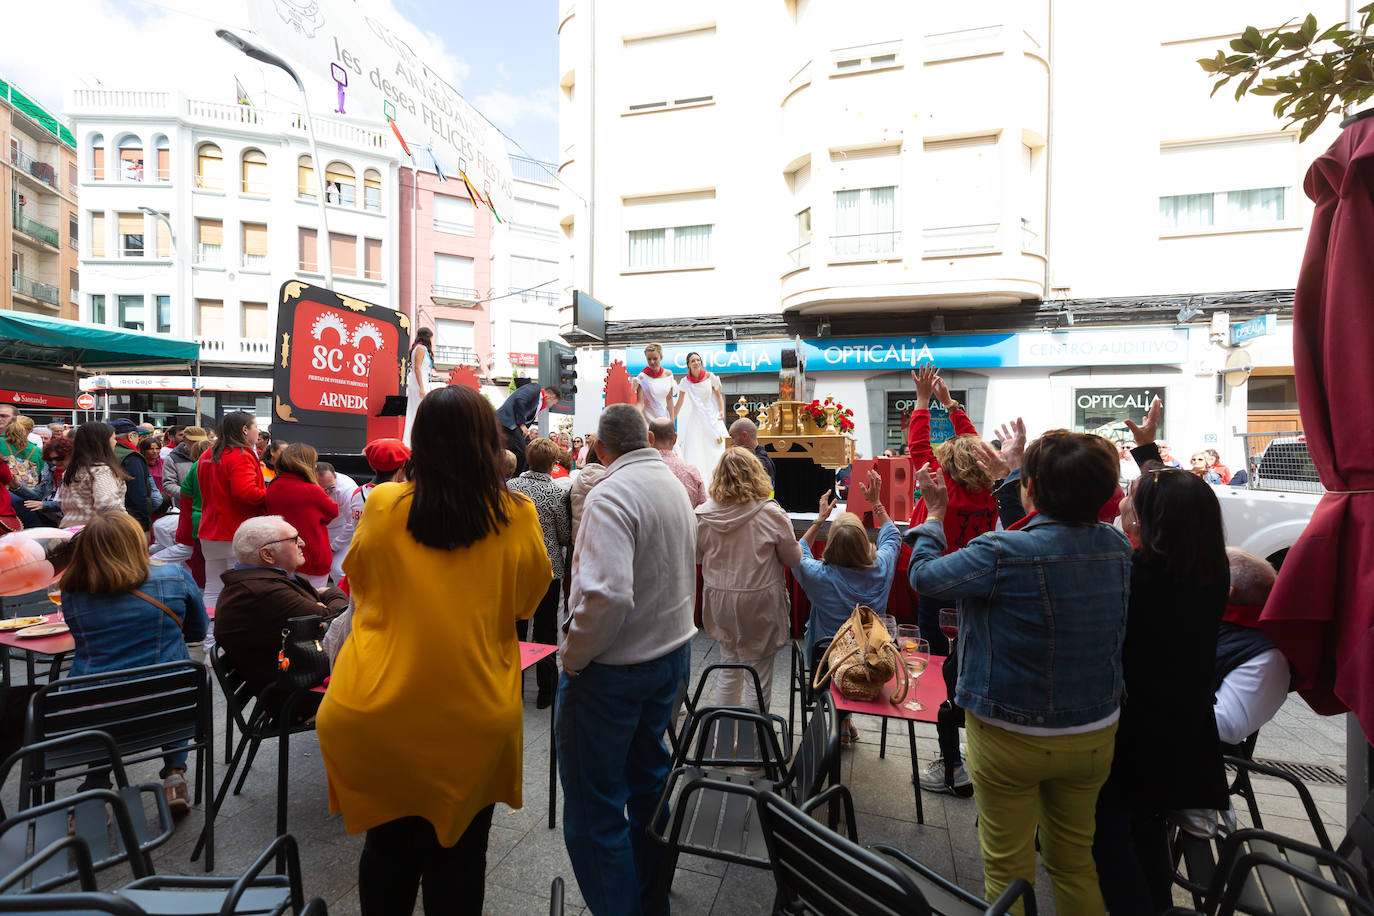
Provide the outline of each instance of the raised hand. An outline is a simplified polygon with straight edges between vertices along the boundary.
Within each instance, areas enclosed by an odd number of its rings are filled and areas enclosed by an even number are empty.
[[[837,498],[832,491],[826,491],[820,498],[818,509],[817,525],[822,524],[827,521],[837,502]]]
[[[916,473],[916,478],[921,492],[921,496],[927,508],[927,519],[942,520],[948,507],[948,492],[943,480],[943,474],[939,473],[932,474],[930,464],[926,462]]]
[[[942,377],[936,375],[935,382],[934,395],[942,405],[948,408],[955,402],[950,394],[946,384]]]
[[[1018,417],[1009,425],[1004,423],[997,432],[997,436],[1003,444],[1002,451],[1002,458],[1006,461],[1008,468],[1008,473],[1021,467],[1026,441],[1026,427],[1023,419]]]
[[[1124,422],[1132,433],[1137,446],[1147,445],[1155,441],[1159,424],[1162,414],[1162,404],[1160,399],[1157,395],[1153,400],[1147,413],[1139,425],[1126,418]]]
[[[868,472],[868,478],[861,487],[862,492],[865,498],[871,506],[876,507],[881,506],[881,486],[882,480],[880,475],[874,470],[871,467]]]
[[[938,369],[932,364],[925,364],[918,370],[912,370],[911,375],[916,385],[917,399],[917,409],[923,409],[927,408],[932,394],[935,389],[938,378]]]

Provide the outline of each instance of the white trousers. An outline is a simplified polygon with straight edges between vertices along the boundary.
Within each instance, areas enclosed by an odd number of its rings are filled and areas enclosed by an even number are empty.
[[[717,683],[716,704],[722,706],[744,706],[766,712],[771,691],[774,662],[773,655],[763,659],[748,659],[736,657],[722,645],[721,658],[722,663],[740,663],[749,665],[758,673],[760,686],[763,692],[762,702],[756,693],[753,680],[747,672],[739,669],[727,669],[716,672]]]
[[[191,557],[193,551],[191,547],[177,543],[175,539],[179,518],[179,514],[173,513],[155,520],[152,527],[154,546],[149,558],[166,563],[184,562]]]

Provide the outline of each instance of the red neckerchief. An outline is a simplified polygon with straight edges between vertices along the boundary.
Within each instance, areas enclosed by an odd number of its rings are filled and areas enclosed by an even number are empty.
[[[1259,629],[1259,618],[1264,606],[1246,605],[1236,605],[1228,603],[1223,614],[1223,621],[1245,627]]]
[[[557,400],[557,398],[550,398],[547,391],[541,391],[541,404],[540,411],[544,410]]]
[[[666,370],[661,365],[655,370],[647,366],[642,370],[645,375],[651,378],[657,379],[663,376]]]
[[[705,379],[708,374],[704,367],[700,375],[694,375],[689,371],[687,375],[688,380],[694,384],[699,383]]]
[[[1033,510],[1005,530],[1014,531],[1020,530],[1033,519],[1038,516],[1038,510]]]

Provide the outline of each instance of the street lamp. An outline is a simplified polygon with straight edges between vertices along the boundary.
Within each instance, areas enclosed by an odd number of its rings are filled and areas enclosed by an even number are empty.
[[[174,228],[168,217],[156,209],[146,206],[139,206],[138,209],[147,215],[151,216],[165,224],[169,233],[173,258],[176,265],[175,296],[177,307],[185,310],[185,314],[191,314],[186,298],[186,274],[189,268],[178,243]],[[193,383],[196,422],[200,423],[201,413],[200,385]],[[152,323],[157,327],[157,316],[154,314]]]
[[[245,39],[226,29],[218,29],[215,34],[245,55],[255,60],[280,68],[292,77],[300,92],[305,112],[306,131],[308,136],[316,179],[320,226],[317,236],[317,252],[324,275],[324,286],[332,291],[332,264],[329,234],[327,228],[327,218],[323,164],[318,152],[306,90],[301,79],[294,69],[282,58]]]

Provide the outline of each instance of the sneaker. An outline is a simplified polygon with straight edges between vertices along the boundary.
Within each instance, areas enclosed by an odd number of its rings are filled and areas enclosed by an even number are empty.
[[[175,772],[163,779],[163,790],[171,813],[179,818],[189,812],[190,806],[187,781],[182,773]]]
[[[920,776],[919,781],[920,787],[927,791],[953,794],[959,797],[970,797],[973,793],[972,784],[965,765],[961,763],[954,768],[952,785],[945,782],[945,764],[942,757],[932,761]]]

